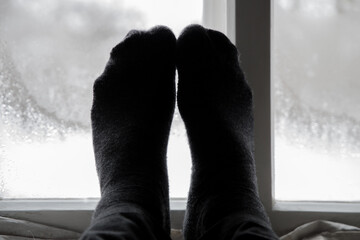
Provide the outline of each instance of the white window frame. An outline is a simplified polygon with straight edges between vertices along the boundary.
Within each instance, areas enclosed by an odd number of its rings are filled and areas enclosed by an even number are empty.
[[[301,224],[320,219],[334,221],[356,226],[360,226],[360,203],[310,202],[276,202],[274,198],[273,139],[272,103],[271,66],[271,59],[273,0],[204,0],[204,25],[224,32],[237,46],[241,55],[241,63],[250,84],[254,91],[255,117],[255,154],[260,195],[272,223],[274,229],[280,236],[292,230]],[[43,223],[81,232],[89,225],[92,213],[99,199],[57,199],[55,200],[0,200],[0,216],[11,217]],[[172,228],[182,228],[186,199],[171,199],[170,203],[171,209]]]

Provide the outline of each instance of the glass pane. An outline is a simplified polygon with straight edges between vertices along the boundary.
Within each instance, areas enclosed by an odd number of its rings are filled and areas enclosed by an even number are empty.
[[[202,15],[202,0],[69,0],[32,0],[28,1],[14,0],[1,0],[0,5],[0,187],[0,198],[72,198],[99,197],[98,182],[95,169],[90,130],[90,110],[92,99],[92,84],[96,77],[102,72],[112,47],[118,43],[130,29],[147,29],[158,24],[168,25],[177,34],[189,23],[200,23]],[[183,125],[178,113],[176,113],[172,129],[168,156],[171,194],[172,197],[185,197],[188,190],[190,170],[190,157]]]
[[[360,93],[360,1],[354,0],[277,0],[274,2],[273,75],[275,120],[274,124],[275,138],[275,196],[277,200],[360,201]]]

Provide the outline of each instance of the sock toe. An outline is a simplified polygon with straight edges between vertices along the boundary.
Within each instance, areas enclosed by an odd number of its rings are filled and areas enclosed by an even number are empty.
[[[149,34],[154,35],[159,39],[164,40],[164,42],[166,42],[170,44],[176,42],[176,38],[174,34],[173,33],[170,28],[169,28],[165,26],[159,25],[154,27],[149,30]]]
[[[177,41],[177,65],[180,70],[184,67],[191,66],[199,68],[198,64],[201,64],[209,55],[209,49],[211,49],[210,39],[208,37],[206,29],[199,25],[190,25],[182,31]]]
[[[193,116],[198,115],[198,109],[201,109],[202,115],[207,116],[211,115],[211,108],[223,101],[220,105],[227,105],[227,101],[232,101],[231,97],[238,97],[240,92],[248,88],[243,73],[239,67],[238,53],[236,48],[231,42],[223,33],[205,28],[199,25],[191,25],[183,30],[177,42],[177,64],[179,76],[178,91],[178,103],[179,109],[186,123],[186,118],[193,118]]]

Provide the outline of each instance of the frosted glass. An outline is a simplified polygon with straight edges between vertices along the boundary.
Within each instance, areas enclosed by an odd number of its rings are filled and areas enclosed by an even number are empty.
[[[90,110],[92,99],[92,84],[96,77],[102,72],[112,47],[118,43],[130,29],[147,29],[157,24],[163,24],[172,28],[176,34],[189,23],[200,23],[202,15],[202,0],[185,0],[112,0],[58,0],[54,1],[42,0],[21,1],[17,0],[1,0],[0,7],[0,199],[37,198],[86,198],[99,197],[99,187],[95,169],[90,130]],[[176,112],[171,133],[168,157],[171,197],[185,197],[188,191],[190,171],[190,156],[182,120]]]
[[[346,0],[274,0],[273,72],[272,79],[273,84],[275,172],[275,199],[280,200],[294,201],[298,200],[311,201],[360,201],[360,195],[360,66],[360,1]]]

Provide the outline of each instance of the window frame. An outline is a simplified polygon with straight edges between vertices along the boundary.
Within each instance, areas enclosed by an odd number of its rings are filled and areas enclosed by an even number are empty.
[[[280,236],[287,233],[302,224],[319,219],[334,221],[356,226],[360,226],[360,203],[312,202],[276,202],[274,198],[274,168],[273,155],[274,133],[272,105],[271,65],[272,33],[273,0],[222,0],[218,2],[220,8],[208,7],[219,0],[204,0],[204,11],[215,19],[203,22],[205,26],[225,32],[228,36],[237,46],[241,55],[241,64],[254,93],[255,135],[255,156],[257,167],[258,182],[260,195],[272,223],[274,229]],[[81,232],[89,225],[92,213],[99,199],[60,199],[34,200],[0,200],[0,216],[17,218],[66,228],[72,230]],[[181,229],[186,205],[186,199],[170,199],[172,228]]]
[[[255,127],[254,131],[255,139],[255,156],[260,196],[271,220],[274,229],[280,236],[289,232],[300,225],[306,223],[320,219],[325,220],[333,221],[356,226],[360,226],[360,203],[356,202],[294,202],[276,201],[274,198],[274,150],[274,133],[273,98],[272,100],[273,87],[271,83],[272,64],[272,56],[271,52],[272,46],[273,12],[274,0],[236,0],[236,11],[235,15],[236,21],[236,44],[240,52],[241,64],[254,93],[254,111]]]

